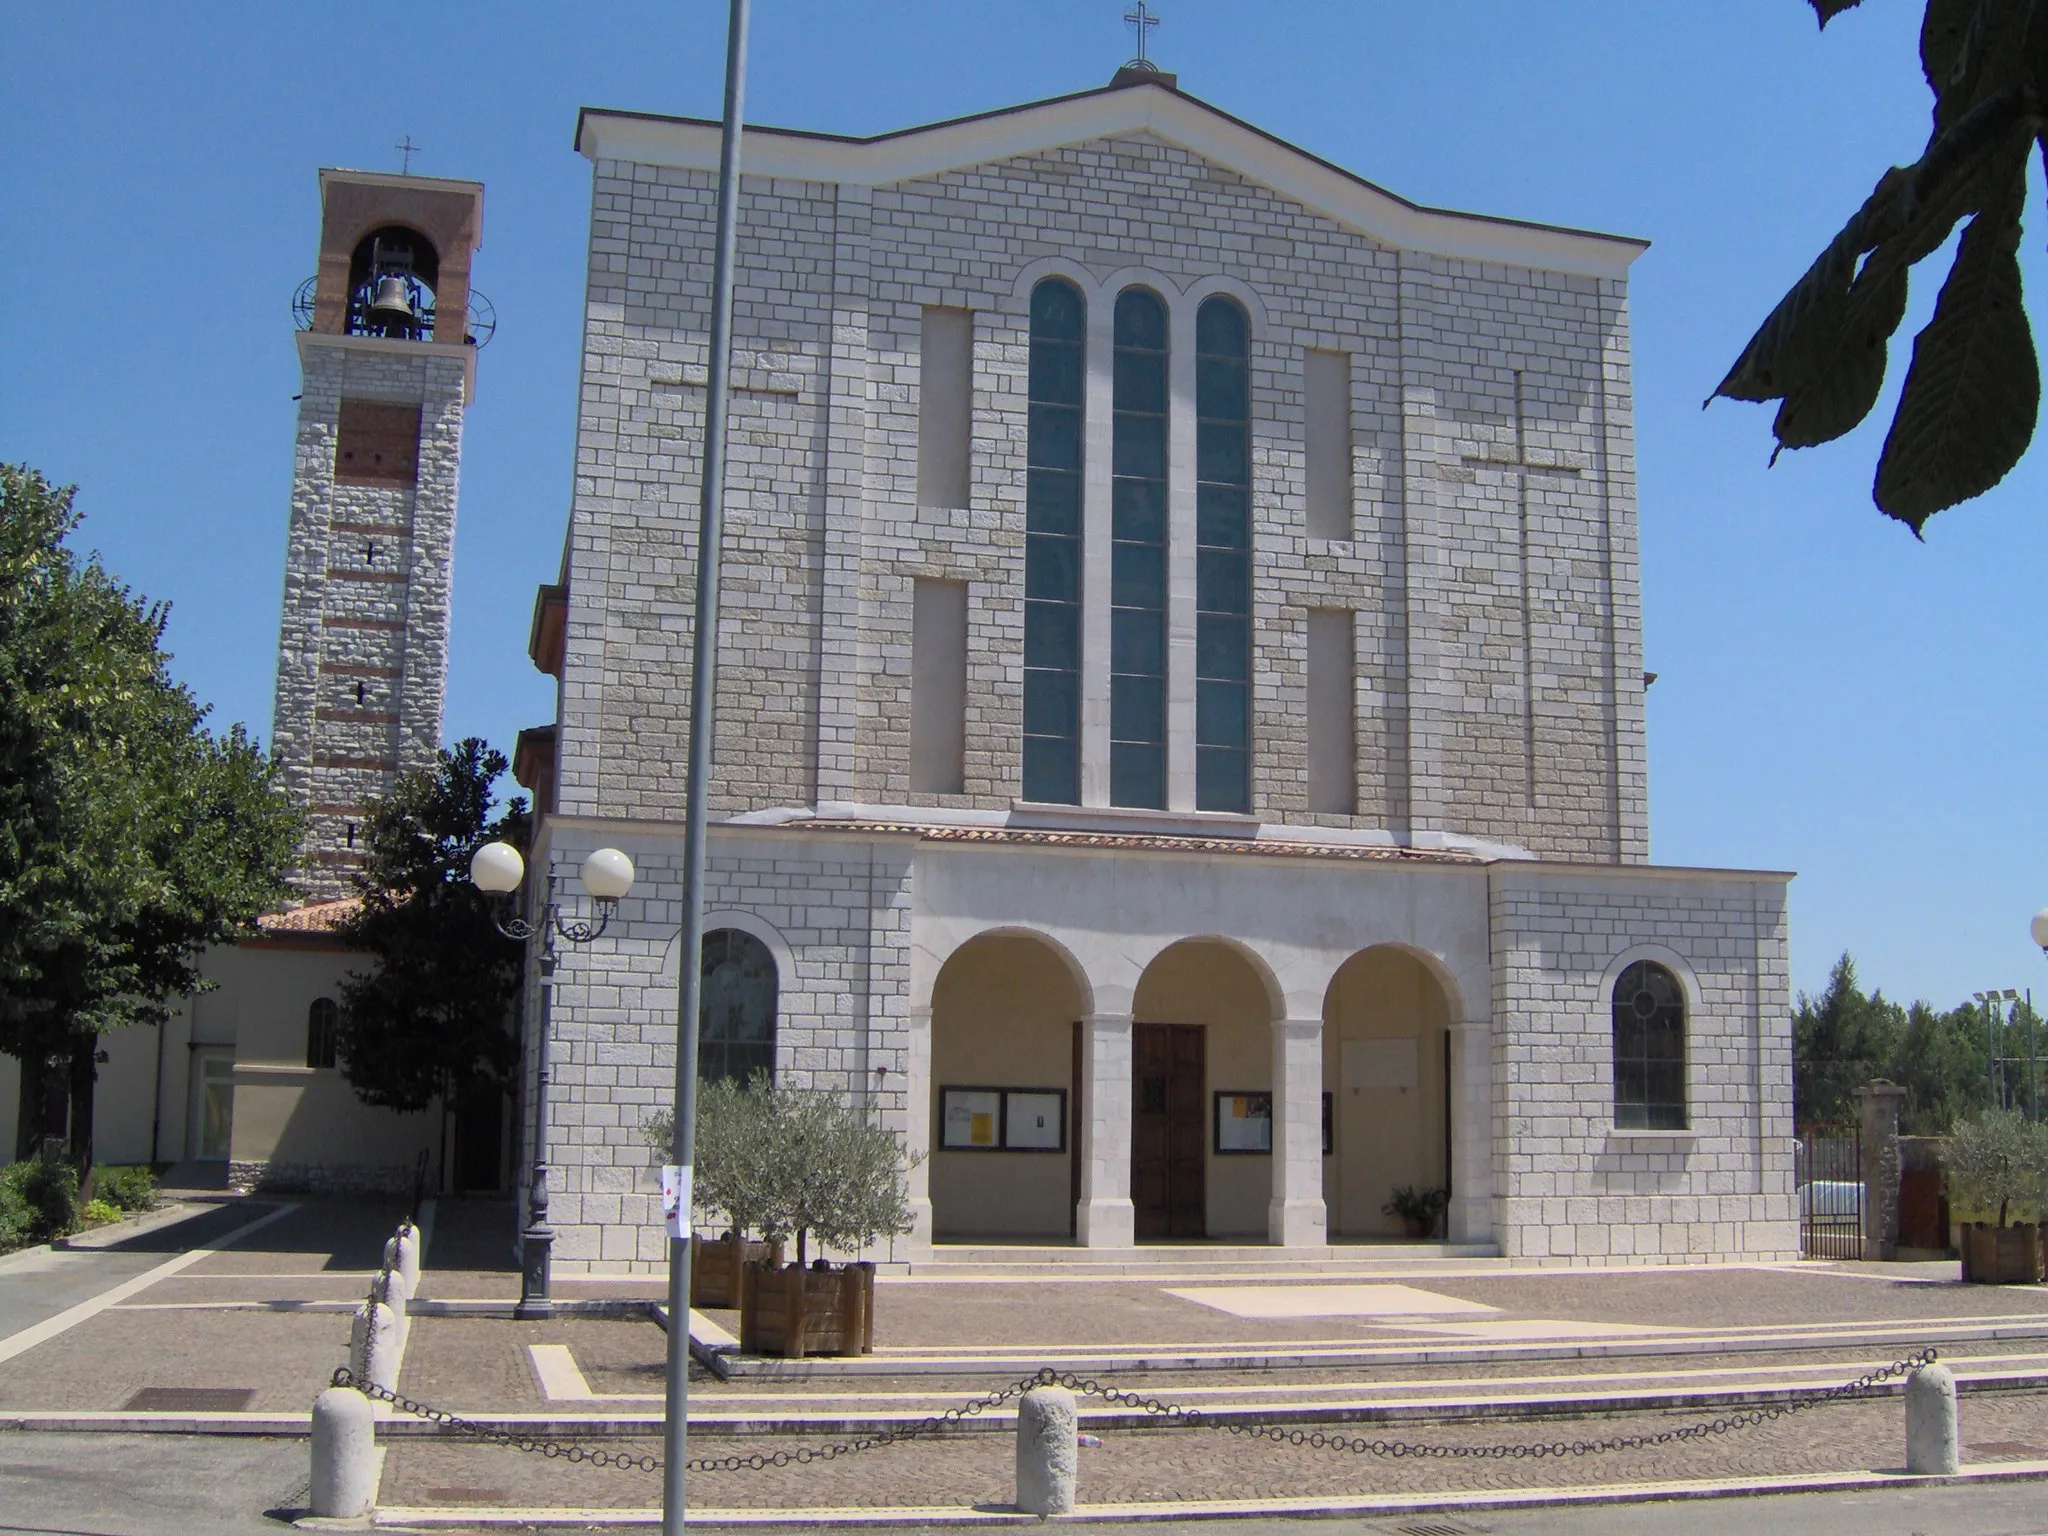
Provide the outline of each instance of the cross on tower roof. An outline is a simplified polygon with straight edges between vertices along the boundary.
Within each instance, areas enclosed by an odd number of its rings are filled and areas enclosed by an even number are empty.
[[[1152,14],[1145,0],[1136,0],[1132,10],[1125,13],[1123,20],[1135,32],[1137,43],[1137,52],[1132,64],[1141,67],[1147,67],[1151,62],[1148,57],[1148,32],[1159,24],[1161,19]]]
[[[421,151],[422,147],[413,144],[408,133],[401,140],[396,142],[393,147],[400,150],[403,156],[401,174],[409,174],[411,154]]]

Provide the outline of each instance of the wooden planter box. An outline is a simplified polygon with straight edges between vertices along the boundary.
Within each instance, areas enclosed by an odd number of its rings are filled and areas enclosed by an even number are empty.
[[[745,1263],[741,1271],[741,1349],[747,1353],[799,1358],[809,1355],[850,1355],[870,1353],[873,1348],[873,1287],[875,1266],[868,1262],[829,1266],[820,1260],[810,1268],[757,1261]]]
[[[1962,1225],[1962,1278],[1969,1282],[1995,1284],[2035,1284],[2043,1280],[2042,1253],[2038,1224],[2015,1224],[2001,1228],[1981,1221]]]
[[[743,1264],[757,1260],[766,1260],[780,1265],[782,1258],[782,1244],[728,1237],[715,1238],[694,1234],[691,1245],[690,1305],[699,1308],[734,1308],[740,1305],[740,1274]]]

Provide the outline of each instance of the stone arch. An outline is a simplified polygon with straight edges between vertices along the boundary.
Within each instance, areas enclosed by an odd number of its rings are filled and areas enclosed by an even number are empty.
[[[1330,1136],[1323,1170],[1331,1232],[1352,1237],[1401,1236],[1402,1221],[1382,1210],[1399,1188],[1448,1190],[1451,1180],[1452,1101],[1448,1044],[1450,1027],[1461,1022],[1454,983],[1439,960],[1409,944],[1381,943],[1356,950],[1331,975],[1322,1004],[1325,1091],[1330,1094]]]
[[[1273,1161],[1271,1142],[1275,1022],[1284,1016],[1284,993],[1266,957],[1240,939],[1198,934],[1163,944],[1147,958],[1133,993],[1131,1183],[1135,1231],[1138,1238],[1224,1237],[1263,1242],[1267,1232]],[[1256,1145],[1258,1119],[1267,1121],[1267,1144]]]
[[[1036,929],[996,926],[977,931],[952,947],[936,968],[930,998],[929,1142],[927,1180],[934,1236],[942,1240],[993,1237],[1063,1241],[1072,1235],[1079,1159],[1079,1084],[1076,1063],[1090,996],[1085,976],[1067,948]]]

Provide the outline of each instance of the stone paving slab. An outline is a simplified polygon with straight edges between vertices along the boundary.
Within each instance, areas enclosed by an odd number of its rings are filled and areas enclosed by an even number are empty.
[[[1454,1491],[1856,1471],[1903,1463],[1903,1409],[1894,1401],[1832,1405],[1708,1440],[1598,1455],[1449,1461],[1371,1456],[1249,1439],[1213,1429],[1131,1430],[1104,1434],[1104,1445],[1082,1450],[1080,1497],[1089,1504]],[[752,1471],[692,1472],[692,1503],[705,1508],[950,1506],[960,1508],[1007,1504],[1013,1493],[1014,1444],[1007,1436],[976,1436],[887,1446],[834,1461]],[[392,1505],[631,1508],[659,1502],[659,1474],[569,1464],[507,1449],[408,1438],[390,1443],[380,1500]],[[1698,1414],[1635,1414],[1525,1426],[1450,1425],[1365,1435],[1423,1445],[1482,1447],[1652,1434],[1700,1421]],[[1961,1418],[1966,1461],[2048,1460],[2048,1396],[2018,1395],[1968,1399]],[[756,1445],[699,1437],[692,1455],[711,1458],[752,1453]],[[637,1454],[660,1449],[658,1440],[609,1442]],[[776,1448],[818,1447],[830,1441],[789,1437]]]
[[[345,1359],[350,1319],[344,1312],[195,1311],[174,1313],[108,1310],[7,1362],[0,1374],[0,1410],[112,1410],[121,1408],[136,1391],[149,1386],[254,1388],[251,1410],[305,1412],[311,1398]]]

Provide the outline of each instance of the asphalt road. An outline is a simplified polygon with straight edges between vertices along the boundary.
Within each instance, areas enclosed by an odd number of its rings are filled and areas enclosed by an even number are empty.
[[[0,1431],[0,1536],[249,1536],[290,1531],[288,1520],[305,1505],[309,1452],[305,1441],[219,1436],[71,1434]]]
[[[233,1205],[204,1207],[187,1218],[96,1247],[31,1250],[0,1260],[0,1342],[144,1273],[181,1254],[249,1224],[273,1207],[239,1202]]]

